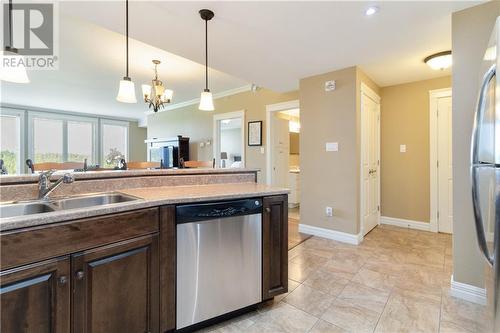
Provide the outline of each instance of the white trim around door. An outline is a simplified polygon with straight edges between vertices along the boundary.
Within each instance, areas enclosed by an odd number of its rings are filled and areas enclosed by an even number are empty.
[[[369,149],[368,145],[364,144],[366,137],[365,139],[364,127],[367,121],[367,115],[363,108],[363,99],[368,98],[375,102],[378,106],[378,112],[377,110],[378,117],[376,123],[378,127],[376,138],[376,148],[375,146],[378,161],[377,162],[376,172],[378,176],[377,183],[377,195],[378,217],[377,215],[378,223],[376,224],[380,225],[380,180],[381,176],[380,169],[381,171],[380,154],[380,102],[381,98],[370,88],[362,82],[361,85],[360,97],[359,104],[360,102],[361,122],[360,126],[361,130],[360,167],[360,208],[360,234],[365,235],[364,217],[365,215],[363,202],[364,202],[366,195],[364,188],[364,163],[365,149]]]
[[[266,184],[271,185],[272,183],[272,174],[271,170],[272,160],[271,137],[271,113],[274,112],[284,111],[294,109],[300,108],[300,104],[299,100],[292,100],[290,101],[267,105],[266,106],[266,125],[265,123],[266,131],[266,139],[265,137],[266,142],[265,147],[266,145]]]
[[[438,217],[438,202],[439,198],[438,191],[438,136],[438,99],[445,97],[452,97],[452,88],[443,88],[445,89],[429,90],[429,101],[430,141],[429,140],[430,146],[430,231],[435,232],[439,232]]]
[[[245,119],[245,110],[240,110],[238,111],[216,114],[213,117],[213,152],[215,160],[216,167],[220,167],[220,144],[219,146],[220,138],[220,120],[230,119],[241,118],[241,157],[242,167],[245,167],[245,149],[246,145],[245,140],[245,128],[246,124]]]

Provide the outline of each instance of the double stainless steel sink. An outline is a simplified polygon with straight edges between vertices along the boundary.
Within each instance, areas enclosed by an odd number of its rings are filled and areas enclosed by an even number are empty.
[[[70,197],[52,200],[39,200],[22,202],[18,202],[0,205],[0,217],[3,218],[29,215],[57,211],[107,205],[138,200],[139,198],[119,193],[114,192],[112,193],[108,193],[88,195]]]

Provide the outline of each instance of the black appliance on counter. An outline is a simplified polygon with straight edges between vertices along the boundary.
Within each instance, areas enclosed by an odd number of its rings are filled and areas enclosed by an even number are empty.
[[[177,168],[181,166],[180,160],[189,161],[189,137],[184,137],[179,135],[179,136],[171,138],[154,138],[146,140],[145,141],[147,145],[148,153],[148,160],[152,162],[163,162],[163,168]]]

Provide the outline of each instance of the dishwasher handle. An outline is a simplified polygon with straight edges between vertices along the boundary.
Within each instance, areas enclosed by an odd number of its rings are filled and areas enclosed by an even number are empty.
[[[256,199],[248,199],[232,201],[225,201],[212,203],[198,204],[180,205],[176,207],[176,222],[177,224],[194,222],[206,220],[211,220],[236,216],[256,214],[262,214],[262,199],[258,198]]]

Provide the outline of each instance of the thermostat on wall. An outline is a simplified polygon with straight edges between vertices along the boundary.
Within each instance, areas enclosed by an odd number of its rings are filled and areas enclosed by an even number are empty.
[[[325,84],[325,91],[327,92],[334,91],[336,88],[336,81],[334,80],[330,80],[332,81],[326,81]]]

